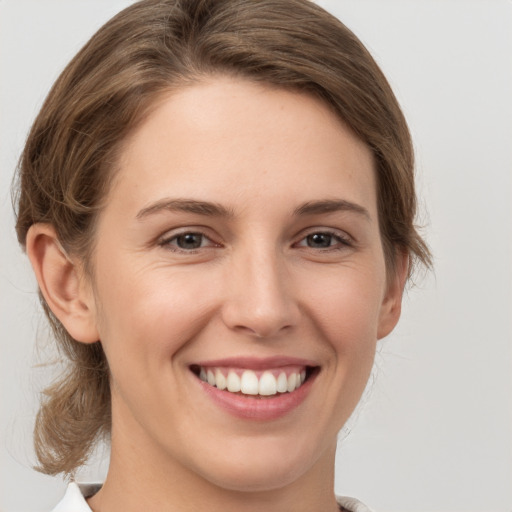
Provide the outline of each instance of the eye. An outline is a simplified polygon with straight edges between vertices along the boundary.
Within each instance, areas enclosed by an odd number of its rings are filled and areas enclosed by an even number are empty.
[[[298,242],[297,246],[315,249],[341,249],[352,246],[352,242],[348,236],[343,236],[342,234],[329,231],[318,231],[309,234]]]
[[[327,248],[331,246],[334,238],[330,233],[314,233],[306,237],[306,242],[308,247],[317,248]]]
[[[207,247],[211,247],[217,245],[201,232],[183,232],[163,239],[160,243],[161,246],[171,249],[171,250],[188,252]]]

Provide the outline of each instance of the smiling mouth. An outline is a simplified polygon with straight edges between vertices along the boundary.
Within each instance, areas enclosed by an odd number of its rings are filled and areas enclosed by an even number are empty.
[[[302,366],[293,366],[257,371],[249,369],[220,367],[206,367],[198,365],[191,365],[190,368],[197,378],[213,387],[229,393],[256,398],[267,398],[279,396],[292,392],[298,389],[314,374],[318,372],[318,367]]]

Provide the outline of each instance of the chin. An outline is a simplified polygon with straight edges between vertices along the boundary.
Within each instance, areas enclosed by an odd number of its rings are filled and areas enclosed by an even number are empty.
[[[286,443],[286,446],[278,446],[269,440],[264,446],[258,442],[242,449],[225,452],[225,456],[220,461],[218,457],[214,457],[216,464],[211,463],[201,472],[203,477],[216,486],[230,491],[249,492],[266,492],[284,488],[300,480],[302,476],[315,471],[316,467],[322,465],[322,461],[333,460],[336,446],[336,442],[332,443],[332,450],[322,446],[317,446],[318,450],[313,450],[314,442],[309,443],[308,449],[300,449],[301,442],[297,439],[292,439],[293,443]]]
[[[252,465],[234,467],[231,463],[230,467],[222,468],[218,468],[213,476],[211,471],[207,477],[210,482],[216,486],[230,491],[247,492],[268,492],[283,488],[298,480],[302,474],[307,472],[307,468],[298,468],[288,461],[283,461],[279,468],[274,464],[257,463]]]

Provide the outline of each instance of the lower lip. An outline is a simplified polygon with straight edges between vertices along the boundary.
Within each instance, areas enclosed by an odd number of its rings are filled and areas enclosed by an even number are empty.
[[[229,413],[238,418],[256,421],[268,421],[280,418],[288,414],[299,406],[306,398],[311,388],[316,374],[310,376],[299,388],[292,392],[280,394],[273,397],[258,398],[254,397],[231,393],[217,388],[196,378],[197,381],[213,402]]]

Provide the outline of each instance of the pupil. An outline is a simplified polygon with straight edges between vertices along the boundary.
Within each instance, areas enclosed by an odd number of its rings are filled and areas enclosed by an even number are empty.
[[[330,246],[332,239],[332,235],[327,234],[323,233],[315,233],[307,237],[308,244],[310,247],[325,248]]]
[[[180,248],[187,249],[195,249],[201,247],[202,239],[202,235],[198,234],[190,233],[185,234],[181,235],[177,238],[177,244]]]

